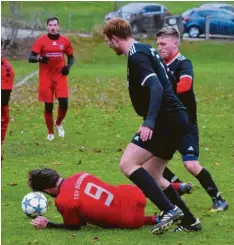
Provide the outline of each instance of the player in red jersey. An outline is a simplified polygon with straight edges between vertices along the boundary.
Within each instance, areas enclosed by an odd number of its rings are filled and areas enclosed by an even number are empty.
[[[69,73],[70,69],[74,62],[73,50],[70,41],[64,36],[59,34],[59,20],[57,17],[47,18],[47,35],[43,35],[38,38],[33,45],[31,52],[29,56],[29,62],[34,63],[39,62],[39,82],[38,99],[45,103],[45,109],[44,116],[45,120],[48,130],[48,134],[47,139],[50,141],[54,139],[54,125],[56,126],[58,133],[59,137],[64,137],[65,133],[62,122],[66,115],[68,107],[68,86],[67,77],[66,77]],[[53,101],[55,96],[58,100],[59,104],[57,120],[53,121]],[[67,64],[66,64],[64,56],[66,53],[67,57]]]
[[[44,168],[40,169],[34,169],[29,172],[28,183],[32,190],[45,192],[51,196],[56,197],[55,204],[63,219],[63,224],[57,224],[50,222],[47,218],[40,216],[30,222],[36,228],[55,228],[76,229],[80,229],[82,225],[89,224],[100,226],[106,228],[124,228],[131,229],[138,228],[144,225],[156,224],[156,216],[146,216],[144,211],[146,204],[146,198],[141,190],[136,185],[120,185],[116,186],[108,184],[93,175],[85,172],[77,173],[64,179],[53,169]]]
[[[10,120],[9,113],[9,105],[10,95],[13,87],[14,73],[13,69],[11,65],[3,56],[4,45],[4,41],[5,40],[1,39],[1,144],[3,144],[5,138],[9,123],[9,118]]]

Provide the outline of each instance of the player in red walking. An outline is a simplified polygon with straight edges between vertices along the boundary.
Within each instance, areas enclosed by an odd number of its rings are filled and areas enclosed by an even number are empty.
[[[67,77],[66,77],[69,73],[70,69],[74,62],[73,50],[70,41],[64,36],[59,34],[59,20],[57,17],[47,18],[47,35],[43,35],[38,38],[33,45],[31,52],[29,56],[29,62],[34,63],[39,62],[39,90],[38,99],[45,103],[45,109],[44,116],[45,120],[48,130],[48,134],[47,139],[50,141],[54,139],[54,124],[57,129],[59,137],[64,137],[65,133],[62,122],[66,115],[68,107],[68,86]],[[57,120],[53,121],[53,105],[54,97],[57,98],[59,103]],[[66,53],[67,59],[67,64],[66,64],[64,56]]]
[[[9,118],[10,120],[9,113],[9,105],[10,95],[13,87],[14,73],[13,69],[11,65],[3,56],[4,45],[4,41],[5,40],[1,39],[1,144],[3,144],[5,138],[9,123]]]
[[[146,204],[146,198],[141,190],[136,185],[120,185],[116,186],[108,184],[93,175],[85,172],[77,173],[74,175],[63,179],[55,170],[46,168],[34,169],[29,172],[28,183],[32,190],[44,192],[51,196],[56,197],[55,204],[63,219],[63,224],[57,224],[50,222],[47,218],[40,216],[32,220],[31,224],[37,229],[49,228],[80,229],[82,225],[89,224],[100,226],[106,228],[126,228],[131,229],[138,228],[144,225],[156,224],[156,217],[152,216],[146,217],[144,211]]]

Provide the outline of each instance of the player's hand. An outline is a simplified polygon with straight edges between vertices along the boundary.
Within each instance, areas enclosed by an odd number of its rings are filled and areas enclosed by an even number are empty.
[[[138,131],[139,134],[140,132],[140,137],[142,141],[146,141],[151,139],[153,134],[153,130],[150,129],[150,128],[143,126],[141,126]]]
[[[61,71],[62,75],[67,76],[69,74],[69,70],[68,66],[64,66]]]
[[[42,229],[46,228],[49,221],[48,219],[42,216],[38,216],[38,217],[32,220],[31,222],[32,226],[33,226],[38,229]]]
[[[40,56],[38,60],[40,63],[47,64],[49,59],[47,56]]]

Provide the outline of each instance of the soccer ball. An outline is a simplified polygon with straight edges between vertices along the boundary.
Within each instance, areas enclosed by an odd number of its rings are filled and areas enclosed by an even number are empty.
[[[42,193],[38,192],[31,192],[24,196],[24,197],[21,203],[21,206],[24,213],[28,216],[32,218],[34,218],[40,215],[41,215],[45,214],[48,208],[48,202],[46,198]]]

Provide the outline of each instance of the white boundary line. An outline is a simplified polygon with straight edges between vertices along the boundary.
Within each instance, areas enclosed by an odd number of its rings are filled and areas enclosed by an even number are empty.
[[[18,87],[23,85],[28,82],[28,80],[37,74],[38,74],[38,71],[34,72],[33,72],[28,75],[22,80],[16,84],[15,85],[14,87]]]

